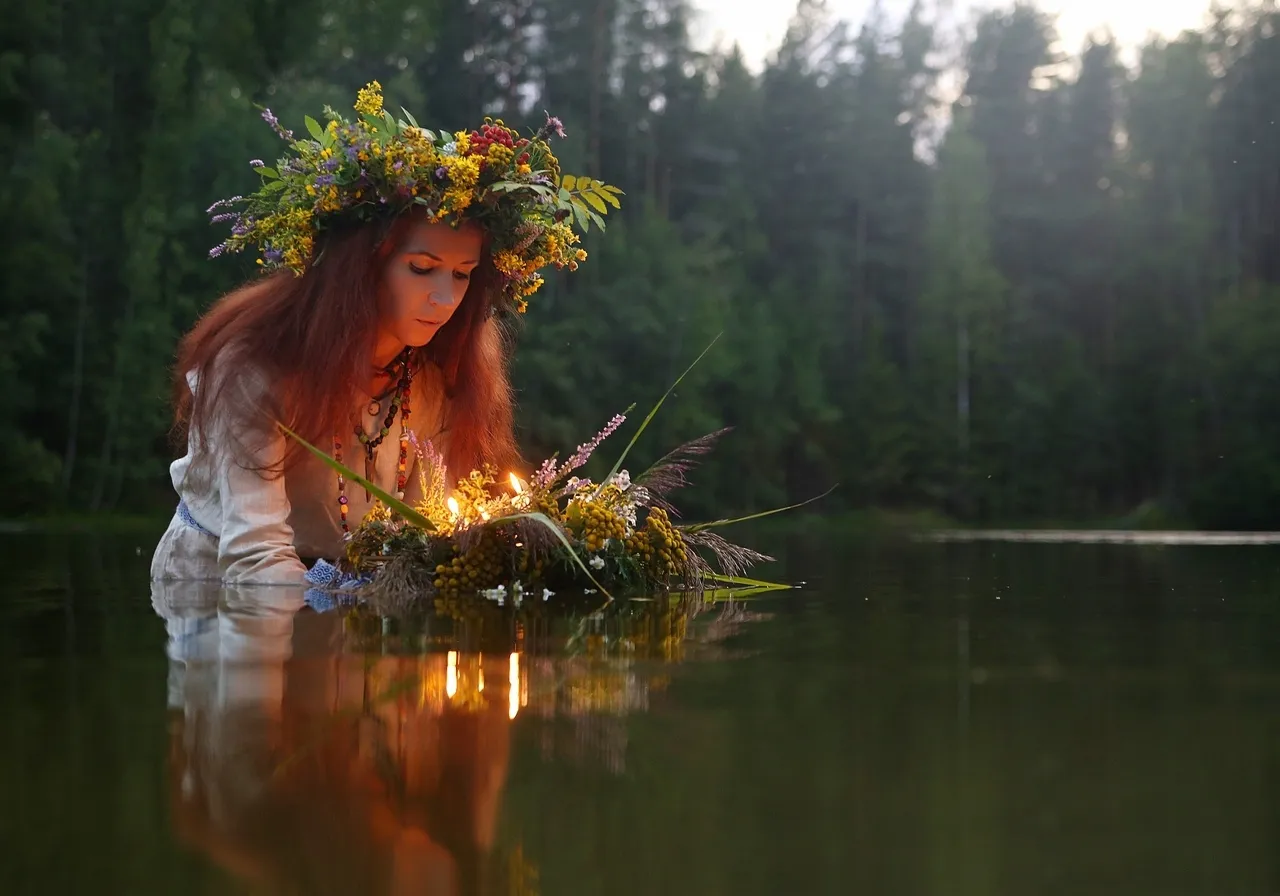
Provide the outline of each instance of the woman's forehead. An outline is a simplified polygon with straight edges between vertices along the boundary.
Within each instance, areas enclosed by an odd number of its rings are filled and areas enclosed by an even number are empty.
[[[475,224],[465,224],[456,228],[447,224],[418,221],[411,225],[404,237],[401,252],[407,254],[429,254],[437,257],[473,261],[478,259],[482,243],[483,231]]]

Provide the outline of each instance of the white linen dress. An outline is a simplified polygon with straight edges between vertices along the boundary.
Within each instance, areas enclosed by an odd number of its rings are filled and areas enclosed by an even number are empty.
[[[212,462],[199,467],[215,471],[213,476],[197,475],[192,468],[199,450],[193,435],[186,454],[170,466],[171,479],[181,501],[152,558],[152,581],[212,580],[231,585],[302,585],[307,569],[302,557],[336,560],[343,551],[336,473],[309,454],[282,476],[268,478],[239,464],[215,435],[208,444]],[[411,384],[409,427],[421,441],[430,440],[439,452],[446,452],[448,405],[441,371],[434,364],[416,372]],[[373,482],[394,495],[398,461],[400,426],[398,419],[376,453]],[[363,487],[348,481],[344,490],[349,502],[348,525],[354,529],[372,505]],[[344,464],[364,475],[365,455],[352,430],[341,435]],[[367,432],[373,433],[381,426],[390,402],[389,395],[380,402],[374,415],[368,400],[355,412]],[[285,451],[285,437],[279,433],[263,446],[257,460],[265,467]],[[419,493],[416,451],[410,446],[406,500],[413,501]],[[250,389],[254,380],[243,377],[237,385]],[[193,374],[187,378],[193,390],[198,387]]]

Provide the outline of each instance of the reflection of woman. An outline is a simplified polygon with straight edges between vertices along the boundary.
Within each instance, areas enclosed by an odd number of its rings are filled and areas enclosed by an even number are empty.
[[[365,489],[344,481],[276,427],[279,420],[392,493],[412,497],[417,480],[411,435],[430,441],[451,474],[460,475],[487,462],[506,470],[517,460],[505,350],[495,310],[523,309],[545,266],[576,268],[584,256],[568,215],[551,200],[559,166],[546,140],[562,129],[554,118],[531,140],[492,122],[473,132],[438,136],[384,117],[377,82],[360,92],[357,120],[313,127],[314,140],[295,140],[268,111],[263,116],[291,144],[292,157],[277,170],[254,162],[265,186],[252,196],[214,205],[215,218],[233,221],[232,235],[214,254],[256,248],[267,276],[221,299],[183,340],[176,365],[176,421],[187,434],[186,454],[171,466],[180,506],[153,556],[153,579],[220,579],[233,583],[298,584],[307,570],[303,558],[340,556],[345,532],[362,518],[371,501]]]
[[[221,610],[205,605],[204,626],[193,625],[181,595],[192,583],[155,584],[152,601],[170,623],[172,664],[184,667],[184,675],[171,677],[171,707],[176,711],[170,741],[170,784],[174,825],[179,836],[236,876],[276,892],[464,894],[480,892],[493,845],[497,813],[508,762],[509,740],[506,697],[499,681],[488,689],[487,699],[460,711],[424,698],[423,658],[344,655],[329,652],[342,623],[337,614],[293,614],[274,592],[266,597],[248,589],[224,591]],[[174,643],[174,633],[202,631],[200,642]]]

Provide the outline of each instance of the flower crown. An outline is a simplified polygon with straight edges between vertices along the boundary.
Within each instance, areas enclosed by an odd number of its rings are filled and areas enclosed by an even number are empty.
[[[354,107],[359,116],[352,122],[326,106],[327,127],[307,115],[305,122],[311,139],[296,139],[267,108],[262,117],[293,150],[273,168],[256,159],[249,163],[262,178],[262,187],[255,193],[219,201],[208,210],[214,222],[233,221],[232,236],[211,251],[211,258],[253,246],[261,253],[257,263],[267,270],[288,268],[300,276],[312,262],[315,236],[335,219],[373,220],[423,206],[433,222],[475,221],[490,235],[493,264],[503,279],[502,293],[519,313],[527,310],[527,298],[544,283],[537,272],[548,265],[575,270],[586,257],[572,223],[587,231],[592,223],[604,230],[603,214],[620,206],[620,190],[587,177],[563,175],[548,140],[565,134],[560,120],[551,116],[533,136],[525,138],[498,120],[487,119],[477,131],[435,132],[421,128],[406,110],[402,121],[384,110],[380,83],[373,81],[360,91]]]

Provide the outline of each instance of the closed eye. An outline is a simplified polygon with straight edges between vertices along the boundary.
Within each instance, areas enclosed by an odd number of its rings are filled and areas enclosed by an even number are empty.
[[[420,266],[411,262],[409,265],[410,270],[416,275],[425,276],[434,272],[438,266]],[[456,280],[463,282],[469,281],[471,277],[471,272],[467,271],[455,271],[453,275]]]

